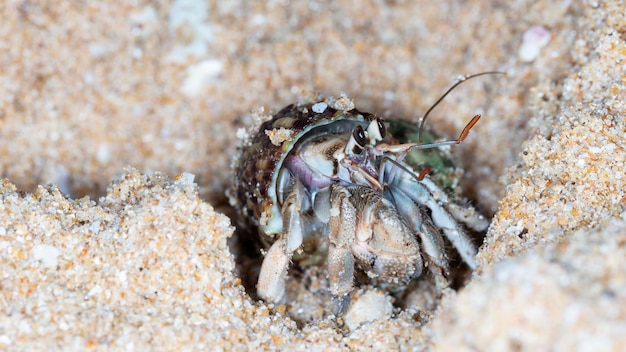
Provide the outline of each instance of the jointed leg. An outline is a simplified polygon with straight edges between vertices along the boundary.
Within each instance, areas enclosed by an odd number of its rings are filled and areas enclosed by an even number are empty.
[[[283,231],[278,240],[274,242],[266,254],[261,267],[259,278],[257,284],[257,293],[264,301],[277,303],[284,299],[285,289],[285,283],[290,262],[294,251],[302,244],[303,234],[303,228],[300,217],[303,191],[302,186],[299,182],[295,182],[286,198],[285,203],[282,209]]]
[[[406,194],[417,203],[427,207],[431,210],[431,217],[433,222],[437,227],[442,229],[444,233],[457,250],[463,259],[472,270],[477,267],[476,259],[477,249],[465,232],[460,226],[445,206],[448,200],[443,191],[427,178],[419,182],[409,177],[398,178],[395,186],[401,189],[409,189],[413,191]]]
[[[481,232],[486,230],[490,223],[483,215],[479,213],[472,207],[464,207],[450,201],[446,194],[429,178],[424,178],[421,182],[431,193],[436,200],[442,203],[442,204],[451,214],[454,218],[462,222],[475,231]]]
[[[443,240],[438,229],[434,226],[432,222],[420,207],[408,196],[401,190],[394,187],[389,189],[399,213],[420,239],[420,245],[423,258],[429,265],[429,267],[434,277],[438,287],[442,289],[448,286],[447,278],[449,268],[444,246]]]
[[[329,227],[328,277],[329,276],[331,294],[335,297],[341,297],[346,295],[352,290],[354,274],[354,258],[351,249],[356,231],[356,209],[349,199],[351,195],[345,188],[333,185],[331,188],[331,205]]]

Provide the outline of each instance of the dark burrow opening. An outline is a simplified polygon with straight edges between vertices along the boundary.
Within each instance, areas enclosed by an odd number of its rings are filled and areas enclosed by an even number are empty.
[[[328,280],[326,276],[327,270],[326,258],[323,254],[327,249],[324,241],[314,243],[306,241],[300,254],[295,254],[290,266],[286,287],[286,303],[272,307],[278,311],[284,311],[301,328],[307,325],[316,324],[333,316],[338,328],[343,329],[341,317],[344,312],[337,317],[337,305],[330,293]],[[438,306],[442,293],[436,286],[434,278],[428,268],[424,268],[421,276],[402,286],[373,282],[362,270],[356,269],[354,289],[350,295],[352,303],[366,292],[373,290],[384,295],[393,305],[393,315],[413,307],[427,316]],[[263,259],[264,247],[256,232],[238,227],[229,244],[235,257],[237,272],[248,295],[255,301],[260,300],[255,289]],[[449,288],[459,290],[467,284],[471,276],[471,270],[461,259],[451,243],[444,239],[450,265]],[[477,247],[482,243],[485,234],[468,232]]]
[[[469,195],[476,199],[477,192],[459,187],[458,179],[464,172],[455,168],[449,148],[434,148],[431,144],[441,140],[433,133],[419,129],[418,125],[409,121],[389,119],[383,122],[390,138],[388,144],[395,145],[410,142],[429,145],[428,149],[421,151],[416,150],[406,154],[403,163],[410,167],[400,169],[414,176],[424,189],[429,188],[422,181],[427,174],[435,186],[423,192],[430,192],[431,199],[413,199],[420,210],[406,210],[401,220],[410,228],[435,228],[429,209],[440,209],[439,214],[446,213],[456,219],[465,218],[466,224],[476,219],[462,208],[467,204],[463,199]],[[337,312],[336,302],[330,294],[327,270],[325,234],[323,228],[313,240],[305,240],[301,253],[297,253],[291,261],[286,287],[286,303],[273,307],[278,311],[284,311],[301,327],[326,320]],[[354,288],[350,295],[350,302],[356,302],[369,291],[377,291],[390,303],[394,314],[410,309],[426,312],[426,317],[439,305],[442,294],[441,278],[437,279],[428,268],[423,268],[421,276],[404,285],[396,285],[379,283],[357,268],[354,279]],[[247,292],[253,300],[258,300],[256,285],[263,259],[263,246],[256,231],[239,228],[230,241],[231,249],[235,255],[238,273]],[[451,289],[458,290],[466,285],[471,276],[471,271],[445,236],[443,236],[443,250],[448,256],[449,272],[447,280]],[[252,171],[266,170],[261,166],[251,164],[246,170],[248,179],[242,186],[265,181]],[[460,201],[453,216],[444,198],[434,194],[446,194]],[[478,248],[484,238],[485,233],[474,233],[466,227],[467,234]],[[439,241],[424,234],[424,241],[436,249],[430,252],[438,254]],[[402,200],[402,194],[391,191],[392,198],[385,192],[384,197],[392,202],[394,193]],[[406,213],[417,216],[416,222],[410,225]],[[313,214],[300,214],[306,219],[314,219]],[[335,134],[344,133],[345,126],[341,125]],[[464,131],[465,135],[474,123],[468,123]],[[313,143],[308,139],[301,137],[300,143]],[[244,198],[237,201],[244,203],[252,201]],[[395,202],[396,212],[402,212]],[[314,141],[323,143],[327,140],[321,139]],[[336,316],[339,327],[341,318]],[[237,215],[232,211],[233,218]]]

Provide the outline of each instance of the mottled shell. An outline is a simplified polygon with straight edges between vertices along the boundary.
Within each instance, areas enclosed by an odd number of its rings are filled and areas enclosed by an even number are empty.
[[[261,233],[271,236],[276,235],[282,228],[282,221],[277,204],[276,181],[284,160],[301,138],[309,133],[318,133],[314,129],[324,126],[324,130],[328,130],[331,124],[336,124],[338,131],[349,127],[337,121],[348,120],[361,124],[364,128],[377,116],[354,109],[347,111],[336,110],[328,105],[322,113],[315,112],[312,107],[315,104],[297,105],[286,106],[269,120],[263,123],[242,149],[234,171],[233,187],[230,192],[231,202],[248,227],[257,227]],[[455,169],[445,148],[411,151],[405,160],[412,167],[417,175],[426,167],[433,171],[430,177],[449,193],[453,193],[459,181],[461,170]],[[387,136],[384,142],[395,143],[419,142],[418,124],[399,119],[387,120]],[[431,132],[423,131],[423,143],[431,143],[437,138]]]
[[[359,112],[356,108],[349,111],[340,111],[327,106],[323,112],[319,113],[314,112],[312,108],[313,104],[299,105],[294,104],[286,107],[277,113],[268,121],[264,122],[243,149],[234,171],[235,177],[231,194],[231,199],[236,209],[246,220],[249,225],[257,226],[263,233],[270,236],[276,234],[274,229],[283,226],[275,223],[272,227],[272,222],[281,221],[276,204],[275,182],[283,161],[301,137],[305,135],[315,128],[331,124],[344,119],[362,122],[364,126],[376,118],[373,114]]]

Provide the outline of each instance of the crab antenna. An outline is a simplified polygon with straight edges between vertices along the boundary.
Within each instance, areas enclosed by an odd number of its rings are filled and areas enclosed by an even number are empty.
[[[464,128],[461,133],[458,139],[456,140],[456,144],[460,144],[468,135],[470,131],[476,123],[477,123],[481,116],[480,114],[476,114]]]
[[[478,114],[472,118],[464,128],[457,139],[453,140],[449,140],[431,143],[427,144],[413,143],[408,143],[393,145],[384,144],[380,144],[376,147],[382,151],[396,153],[401,153],[398,159],[400,160],[404,158],[409,151],[414,150],[419,150],[436,148],[449,145],[461,144],[468,135],[470,131],[476,124],[482,115]]]
[[[428,167],[424,168],[419,174],[417,178],[418,181],[422,181],[428,174],[432,172],[432,170]]]
[[[371,188],[377,189],[378,190],[382,190],[383,188],[382,184],[376,178],[372,176],[365,170],[348,159],[344,159],[341,161],[347,163],[348,166],[354,166],[356,171],[357,172],[362,176],[364,177],[366,181],[370,184]]]
[[[419,138],[418,140],[420,144],[423,143],[423,127],[425,123],[426,119],[430,113],[449,93],[462,83],[470,79],[484,75],[493,74],[505,74],[504,72],[496,71],[486,71],[488,72],[483,72],[476,74],[463,76],[444,93],[426,112],[422,118],[418,130]]]
[[[459,144],[467,137],[472,127],[477,123],[481,116],[480,114],[476,114],[464,128],[459,136],[459,138],[455,140],[450,140],[438,142],[427,144],[416,144],[408,147],[409,150],[418,149],[418,150],[423,149],[430,149],[448,145],[452,145]]]

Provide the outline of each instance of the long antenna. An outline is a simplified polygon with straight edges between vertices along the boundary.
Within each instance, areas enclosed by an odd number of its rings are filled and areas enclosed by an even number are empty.
[[[486,71],[488,72],[483,72],[471,75],[462,76],[458,81],[449,88],[426,112],[421,120],[418,131],[419,137],[419,144],[423,144],[423,127],[425,123],[427,117],[434,108],[453,90],[462,83],[470,79],[481,76],[491,74],[507,74],[499,71]]]

